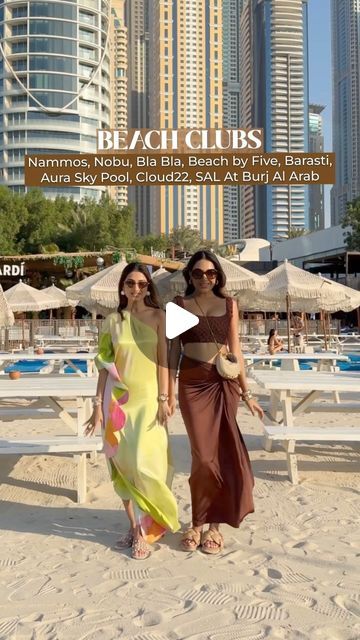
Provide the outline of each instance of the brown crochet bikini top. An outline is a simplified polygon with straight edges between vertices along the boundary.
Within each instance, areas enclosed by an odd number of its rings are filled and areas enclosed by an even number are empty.
[[[215,341],[209,329],[208,321],[216,339],[219,344],[226,344],[228,337],[232,312],[232,299],[228,297],[226,300],[226,313],[221,316],[207,316],[207,320],[204,316],[196,314],[199,319],[199,323],[195,326],[181,334],[180,338],[183,345],[190,343],[210,343]],[[179,296],[175,296],[174,302],[183,308],[185,308],[183,298]]]

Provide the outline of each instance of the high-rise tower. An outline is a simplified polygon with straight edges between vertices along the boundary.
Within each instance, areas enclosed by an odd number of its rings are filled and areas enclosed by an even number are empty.
[[[332,64],[333,86],[333,150],[336,155],[336,182],[332,190],[332,225],[338,224],[346,210],[346,203],[360,196],[360,0],[332,0],[331,8],[332,20]]]
[[[109,4],[107,0],[43,1],[20,2],[16,0],[0,0],[0,36],[1,40],[0,59],[0,182],[19,192],[24,191],[24,154],[45,153],[92,153],[96,151],[96,128],[110,128],[110,75],[108,50],[109,30]],[[84,195],[99,196],[102,190],[98,188],[44,186],[42,190],[50,196],[68,195],[78,199]]]

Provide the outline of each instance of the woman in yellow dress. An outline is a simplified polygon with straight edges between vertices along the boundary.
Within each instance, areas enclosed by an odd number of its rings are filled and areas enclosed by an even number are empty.
[[[119,285],[120,303],[117,312],[109,314],[103,324],[96,363],[99,370],[99,377],[93,413],[86,426],[85,433],[92,436],[98,424],[102,426],[104,449],[115,491],[122,499],[130,524],[129,531],[116,542],[116,548],[132,547],[132,558],[144,559],[151,554],[148,545],[162,537],[166,530],[175,531],[179,529],[176,501],[170,489],[172,470],[168,446],[167,419],[170,413],[168,402],[168,381],[167,348],[165,333],[165,314],[160,308],[155,288],[146,267],[139,263],[129,263],[122,273]]]

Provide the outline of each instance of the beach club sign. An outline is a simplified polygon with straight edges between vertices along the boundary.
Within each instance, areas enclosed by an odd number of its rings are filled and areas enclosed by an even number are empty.
[[[19,276],[21,277],[25,275],[25,262],[21,262],[20,264],[0,264],[0,276],[4,276],[13,277]]]

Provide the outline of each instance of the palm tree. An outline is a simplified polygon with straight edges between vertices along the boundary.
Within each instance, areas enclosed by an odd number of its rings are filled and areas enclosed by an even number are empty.
[[[192,253],[201,246],[202,240],[199,231],[188,226],[181,226],[173,229],[172,230],[169,237],[169,242],[170,246],[186,253]]]
[[[288,234],[288,239],[291,239],[303,236],[308,234],[309,232],[309,230],[304,228],[299,228],[294,226],[290,228]]]

